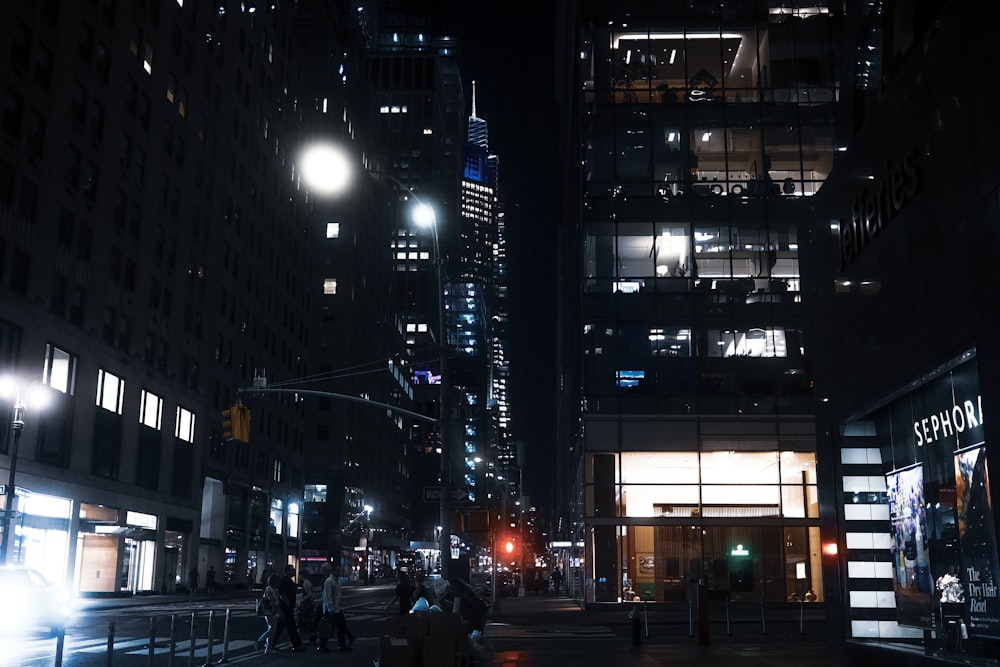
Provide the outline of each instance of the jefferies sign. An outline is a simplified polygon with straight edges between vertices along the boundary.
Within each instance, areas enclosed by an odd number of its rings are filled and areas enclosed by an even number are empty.
[[[880,233],[917,192],[919,182],[914,155],[911,151],[899,161],[889,161],[884,172],[872,182],[870,186],[863,189],[855,199],[850,219],[841,219],[840,227],[841,271],[845,270]]]

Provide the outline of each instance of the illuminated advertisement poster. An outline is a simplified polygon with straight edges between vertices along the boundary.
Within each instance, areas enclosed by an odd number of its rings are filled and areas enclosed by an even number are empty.
[[[899,625],[924,628],[933,628],[931,572],[927,544],[927,529],[924,490],[923,468],[920,464],[888,473],[886,477],[892,536],[892,545],[894,576],[894,588]]]
[[[955,453],[955,478],[957,497],[957,514],[962,566],[961,579],[964,586],[968,618],[969,635],[985,637],[1000,637],[1000,598],[998,594],[998,559],[985,447],[977,446]]]

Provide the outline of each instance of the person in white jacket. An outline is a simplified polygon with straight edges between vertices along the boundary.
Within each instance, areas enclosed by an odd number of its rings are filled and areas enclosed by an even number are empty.
[[[322,568],[322,572],[326,577],[323,583],[322,604],[322,619],[320,625],[320,644],[317,650],[329,652],[328,642],[333,626],[337,628],[338,647],[340,651],[351,651],[350,644],[353,644],[354,636],[347,627],[342,605],[342,587],[340,581],[341,568],[325,562]]]

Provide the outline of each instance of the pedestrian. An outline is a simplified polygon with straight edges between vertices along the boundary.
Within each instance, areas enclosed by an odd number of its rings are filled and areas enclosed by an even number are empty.
[[[543,569],[535,569],[533,589],[534,589],[536,595],[541,595],[546,593],[547,583]]]
[[[415,590],[414,584],[406,572],[399,572],[397,585],[395,590],[395,594],[399,604],[399,614],[404,614],[408,613],[411,607],[411,599]]]
[[[278,589],[281,579],[275,574],[268,577],[260,602],[260,612],[266,621],[266,628],[256,641],[260,644],[264,644],[264,650],[265,654],[278,650],[275,644],[277,636],[277,630],[281,615]]]
[[[328,642],[332,629],[336,626],[339,651],[351,651],[350,644],[354,643],[354,636],[347,627],[342,605],[342,586],[340,581],[341,569],[340,565],[334,566],[329,563],[324,563],[322,567],[323,574],[327,575],[324,581],[322,597],[323,616],[320,626],[320,643],[318,650],[325,652],[329,651]]]
[[[563,575],[560,567],[557,566],[551,574],[551,578],[553,586],[555,596],[560,596],[561,584],[563,579]]]
[[[299,635],[310,643],[315,643],[318,635],[317,626],[319,611],[315,602],[314,588],[310,580],[307,576],[302,576],[300,579],[302,590],[302,594],[297,606],[297,620]]]
[[[279,580],[277,589],[280,614],[278,624],[273,636],[273,641],[277,641],[283,631],[287,632],[290,641],[294,652],[299,652],[304,650],[296,625],[295,606],[297,591],[295,580],[295,568],[291,565],[285,565],[284,574]]]
[[[205,588],[208,595],[213,595],[214,593],[216,582],[216,573],[213,566],[209,566],[208,570],[206,574],[206,584]]]
[[[190,595],[193,596],[196,591],[199,584],[199,573],[196,565],[190,569],[188,581]]]

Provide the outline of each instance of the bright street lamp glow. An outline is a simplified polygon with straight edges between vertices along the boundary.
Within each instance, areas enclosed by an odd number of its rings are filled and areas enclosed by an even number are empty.
[[[421,227],[433,227],[436,223],[436,218],[434,210],[432,206],[426,203],[420,202],[413,208],[412,217],[414,223]]]
[[[46,387],[33,382],[23,392],[18,381],[14,376],[5,375],[0,378],[0,397],[9,400],[16,400],[26,407],[42,411],[52,403],[52,392]]]
[[[302,179],[308,188],[316,194],[329,196],[341,193],[347,189],[351,178],[351,166],[345,152],[333,144],[329,143],[318,143],[307,146],[300,155],[298,166]]]

